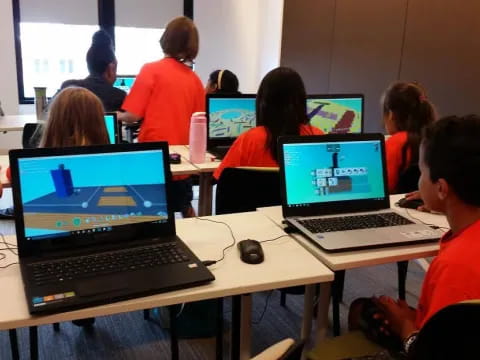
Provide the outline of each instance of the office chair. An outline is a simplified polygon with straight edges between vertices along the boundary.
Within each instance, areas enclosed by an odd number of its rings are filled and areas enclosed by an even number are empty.
[[[271,346],[265,350],[261,353],[251,359],[252,360],[300,360],[304,346],[304,341],[295,341],[291,338],[287,338]]]
[[[420,331],[407,356],[407,360],[443,360],[452,359],[459,360],[480,359],[480,348],[477,343],[480,336],[480,300],[472,300],[451,305],[441,310],[429,319]],[[339,337],[328,339],[318,344],[306,355],[309,360],[326,360],[374,355],[383,349],[369,340],[359,331],[353,331]]]
[[[37,148],[39,145],[40,140],[41,136],[41,125],[37,123],[26,123],[24,126],[22,136],[22,144],[23,148]]]
[[[222,173],[217,183],[216,196],[216,215],[242,212],[253,211],[260,207],[272,206],[281,204],[279,176],[278,168],[226,168]]]

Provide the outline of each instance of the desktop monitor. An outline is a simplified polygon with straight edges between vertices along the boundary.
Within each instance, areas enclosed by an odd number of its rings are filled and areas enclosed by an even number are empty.
[[[310,120],[310,124],[320,129],[326,133],[335,133],[339,134],[346,133],[363,133],[364,96],[360,94],[330,94],[328,95],[307,95],[307,114]]]
[[[226,145],[231,145],[236,138],[243,133],[256,126],[256,94],[250,94],[226,95],[210,94],[207,97],[206,111],[207,109],[207,134],[209,146]]]
[[[115,87],[120,89],[124,91],[128,94],[130,92],[131,88],[132,87],[136,77],[135,75],[117,75],[117,77],[113,85]]]
[[[117,119],[116,113],[112,112],[109,112],[104,114],[104,119],[109,139],[109,143],[112,144],[117,144],[121,142],[121,138],[118,124]]]

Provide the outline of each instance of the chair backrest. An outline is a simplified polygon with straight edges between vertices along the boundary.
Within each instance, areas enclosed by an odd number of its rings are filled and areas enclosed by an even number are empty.
[[[250,168],[225,168],[218,181],[216,192],[216,214],[224,214],[240,212],[253,211],[260,207],[279,205],[281,204],[279,173],[278,169]]]
[[[457,360],[476,359],[480,359],[480,301],[470,301],[456,304],[446,307],[433,316],[424,326],[419,333],[415,342],[412,347],[408,357],[409,360],[442,360],[453,359]]]
[[[398,183],[394,192],[400,194],[408,193],[413,191],[418,190],[418,181],[420,176],[420,172],[418,164],[413,164],[399,174],[399,178]]]
[[[26,123],[24,126],[23,130],[22,139],[22,144],[23,148],[37,148],[39,145],[41,134],[40,129],[41,131],[41,125],[37,123]]]

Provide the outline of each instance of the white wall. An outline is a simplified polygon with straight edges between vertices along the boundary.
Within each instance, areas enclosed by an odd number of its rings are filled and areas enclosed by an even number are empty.
[[[232,71],[238,76],[240,84],[240,90],[245,93],[256,92],[261,78],[270,70],[278,66],[280,62],[281,39],[283,16],[283,0],[195,0],[194,17],[200,33],[200,51],[196,63],[196,71],[205,83],[209,74],[216,69],[228,69]]]
[[[12,1],[2,0],[0,3],[0,100],[3,109],[6,114],[17,114],[19,110],[18,101],[18,94],[16,72],[16,63],[14,43],[13,18],[12,7]]]

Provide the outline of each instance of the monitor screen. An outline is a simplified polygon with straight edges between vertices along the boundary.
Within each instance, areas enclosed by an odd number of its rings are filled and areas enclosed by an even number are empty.
[[[23,211],[25,238],[30,241],[56,238],[79,234],[116,231],[123,226],[141,223],[164,223],[168,221],[168,215],[166,191],[166,181],[162,150],[138,150],[140,151],[113,152],[21,158],[18,160],[20,192]],[[128,163],[128,172],[124,165]]]
[[[209,121],[208,128],[208,135],[210,139],[235,138],[250,129],[256,127],[256,112],[255,95],[250,96],[226,97],[208,97],[208,117]]]
[[[326,133],[362,133],[363,109],[363,95],[310,95],[307,99],[307,114],[310,120],[310,124],[320,129]]]
[[[113,85],[115,87],[120,89],[124,91],[128,94],[130,91],[131,87],[132,87],[136,77],[132,75],[124,76],[118,75]]]
[[[115,144],[116,142],[116,118],[114,114],[105,114],[104,117],[105,124],[107,131],[109,139],[110,144]]]
[[[367,199],[381,199],[385,198],[384,174],[381,144],[380,140],[368,140],[364,141],[318,142],[288,143],[283,145],[283,154],[285,174],[286,198],[288,206],[309,206],[310,204]]]

